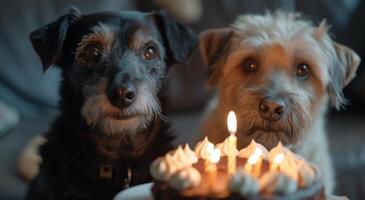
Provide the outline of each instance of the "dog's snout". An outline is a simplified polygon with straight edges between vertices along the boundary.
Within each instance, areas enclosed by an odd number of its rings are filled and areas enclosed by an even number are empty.
[[[135,86],[131,84],[124,84],[122,85],[116,86],[112,86],[109,96],[111,103],[117,106],[127,107],[133,103],[136,98],[137,94],[137,90]]]
[[[116,106],[128,107],[129,106],[134,102],[137,96],[137,88],[131,83],[131,79],[129,74],[120,74],[118,75],[117,75],[113,83],[110,87],[108,96],[112,104]]]
[[[259,106],[259,111],[262,118],[271,121],[276,121],[280,119],[284,114],[286,111],[286,104],[284,100],[282,99],[276,98],[278,99],[268,98],[264,98],[260,101]]]
[[[126,84],[121,87],[117,88],[117,92],[121,100],[123,105],[125,106],[129,106],[135,99],[136,95],[136,88],[131,84]]]

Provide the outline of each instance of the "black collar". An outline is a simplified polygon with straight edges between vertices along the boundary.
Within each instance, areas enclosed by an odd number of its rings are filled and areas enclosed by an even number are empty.
[[[103,181],[107,181],[109,182],[113,180],[113,175],[114,173],[119,174],[118,172],[118,168],[112,167],[114,166],[109,164],[103,163],[105,164],[101,164],[97,167],[99,167],[98,179]],[[129,188],[132,180],[132,170],[129,164],[127,166],[125,174],[120,177],[125,177],[121,179],[121,184],[124,189]]]
[[[156,149],[149,149],[154,142],[161,128],[161,123],[160,119],[154,120],[148,130],[150,131],[140,138],[138,138],[137,145],[135,145],[142,149],[138,149],[138,155],[133,155],[129,158],[125,158],[122,154],[115,158],[106,157],[99,155],[95,152],[94,139],[90,132],[83,129],[77,131],[79,140],[80,138],[80,144],[84,144],[85,151],[82,153],[86,158],[85,166],[83,163],[85,178],[94,184],[100,186],[98,187],[108,189],[115,188],[124,189],[138,182],[149,180],[150,177],[149,172],[149,165],[158,154],[156,153]],[[169,149],[170,144],[166,147],[161,146],[162,149],[164,148]],[[157,151],[161,151],[165,152],[165,150],[157,150]]]
[[[130,161],[121,159],[119,160],[110,161],[106,162],[98,160],[90,161],[87,167],[88,169],[88,173],[86,173],[87,179],[97,186],[104,188],[120,188],[125,189],[130,187],[133,177],[133,172],[139,169],[133,169]]]

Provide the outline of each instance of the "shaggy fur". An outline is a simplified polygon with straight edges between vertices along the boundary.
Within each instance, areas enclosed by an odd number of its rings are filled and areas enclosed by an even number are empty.
[[[45,135],[46,141],[40,148],[41,162],[38,176],[31,182],[26,199],[112,199],[116,193],[128,187],[150,181],[149,166],[154,159],[170,150],[173,137],[169,130],[169,125],[164,117],[166,76],[169,67],[176,63],[182,63],[197,45],[197,37],[189,28],[175,21],[163,12],[144,13],[136,12],[106,12],[84,15],[72,8],[67,14],[62,16],[56,21],[34,32],[30,36],[35,51],[39,54],[45,70],[51,65],[57,65],[62,71],[61,97],[60,106],[61,115],[56,119],[51,128]]]
[[[217,88],[217,95],[209,106],[203,126],[203,136],[208,136],[211,141],[216,143],[221,142],[228,134],[226,126],[226,117],[230,109],[237,113],[238,121],[238,146],[241,148],[247,145],[253,139],[270,149],[280,141],[288,147],[318,165],[323,176],[326,192],[332,192],[334,185],[334,174],[329,153],[325,128],[325,115],[329,102],[338,109],[346,103],[342,90],[354,77],[360,61],[359,56],[350,49],[333,41],[327,32],[328,27],[324,21],[317,27],[297,14],[279,12],[275,14],[257,15],[247,15],[239,16],[232,26],[227,28],[207,30],[201,34],[201,51],[204,61],[208,65],[209,81],[211,85]],[[262,102],[266,99],[270,99],[276,106],[280,105],[280,116],[264,116],[262,110],[268,107],[262,107]]]

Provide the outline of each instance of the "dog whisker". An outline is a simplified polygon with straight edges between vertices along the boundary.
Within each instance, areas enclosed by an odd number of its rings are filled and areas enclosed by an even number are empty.
[[[162,114],[159,114],[160,119],[164,121],[168,121],[168,117]]]

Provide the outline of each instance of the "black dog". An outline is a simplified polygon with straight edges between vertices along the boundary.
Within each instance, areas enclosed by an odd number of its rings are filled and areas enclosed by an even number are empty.
[[[31,184],[27,195],[27,199],[110,199],[118,192],[130,186],[150,181],[149,166],[153,159],[165,153],[172,148],[171,142],[173,138],[167,122],[163,120],[165,75],[172,64],[184,62],[197,45],[198,41],[196,36],[189,28],[175,21],[163,12],[144,13],[131,11],[125,12],[104,12],[87,15],[82,15],[74,8],[54,22],[31,33],[30,38],[34,48],[40,57],[45,71],[50,65],[57,65],[62,71],[62,77],[60,109],[61,113],[46,136],[47,142],[39,149],[43,160],[40,167],[40,172]]]

